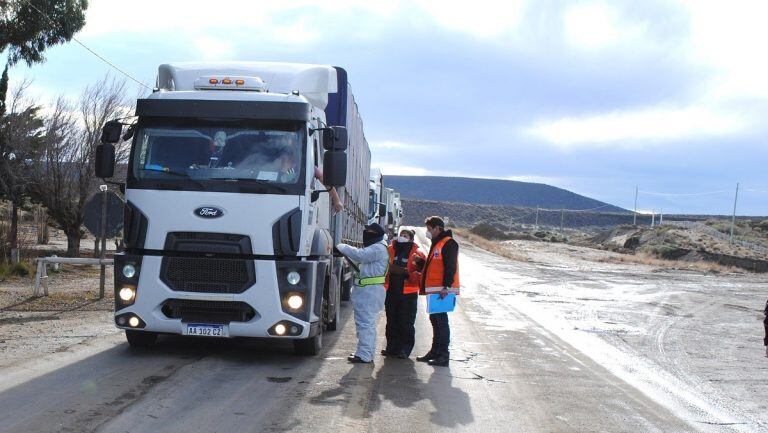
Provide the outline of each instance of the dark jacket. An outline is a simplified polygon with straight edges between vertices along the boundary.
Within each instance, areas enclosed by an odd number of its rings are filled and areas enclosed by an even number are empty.
[[[431,257],[434,251],[434,247],[445,237],[451,237],[451,239],[444,245],[442,250],[444,270],[443,285],[445,287],[450,287],[453,283],[456,272],[458,260],[458,251],[459,247],[457,242],[453,238],[452,230],[443,230],[437,237],[432,239],[432,241],[429,253],[426,257]]]

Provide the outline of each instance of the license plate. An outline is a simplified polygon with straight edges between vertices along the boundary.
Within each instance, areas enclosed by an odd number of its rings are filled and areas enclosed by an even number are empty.
[[[184,335],[193,336],[216,337],[229,337],[227,325],[202,324],[198,323],[185,323]]]

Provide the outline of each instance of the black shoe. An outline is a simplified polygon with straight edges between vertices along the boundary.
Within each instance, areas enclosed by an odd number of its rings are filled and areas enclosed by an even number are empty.
[[[380,351],[380,352],[382,356],[391,356],[395,354],[389,351],[385,349],[384,349]]]
[[[362,363],[366,364],[374,362],[372,361],[365,361],[357,356],[353,355],[352,355],[347,358],[347,360],[348,362],[353,363]]]
[[[396,355],[395,356],[399,359],[408,359],[409,357],[409,355],[405,353],[400,353]]]
[[[419,362],[428,362],[436,357],[430,352],[428,352],[428,353],[420,357],[418,357],[415,359]]]
[[[439,358],[435,358],[428,361],[428,365],[432,366],[447,367],[449,364],[449,358],[445,357],[441,357]]]

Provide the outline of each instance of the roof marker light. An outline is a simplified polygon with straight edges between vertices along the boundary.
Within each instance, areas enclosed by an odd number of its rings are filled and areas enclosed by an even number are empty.
[[[268,92],[267,83],[258,77],[240,76],[219,77],[210,75],[199,77],[195,82],[193,87],[197,90],[226,90]]]

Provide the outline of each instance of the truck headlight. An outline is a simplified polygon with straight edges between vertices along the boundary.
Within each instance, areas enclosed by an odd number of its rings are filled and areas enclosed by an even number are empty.
[[[299,310],[303,305],[304,300],[302,296],[298,294],[291,294],[287,299],[287,303],[288,307],[294,310]]]
[[[296,285],[300,282],[301,278],[299,273],[296,271],[292,271],[288,273],[286,278],[287,278],[288,283],[292,285]]]
[[[135,296],[135,289],[132,287],[126,286],[122,288],[121,288],[119,292],[119,296],[122,301],[128,302],[133,300]]]
[[[124,276],[129,279],[133,278],[136,274],[136,269],[134,265],[130,264],[125,264],[122,270]]]
[[[281,336],[285,334],[287,330],[286,326],[285,325],[281,323],[282,324],[277,324],[274,329],[274,330],[276,334]]]

